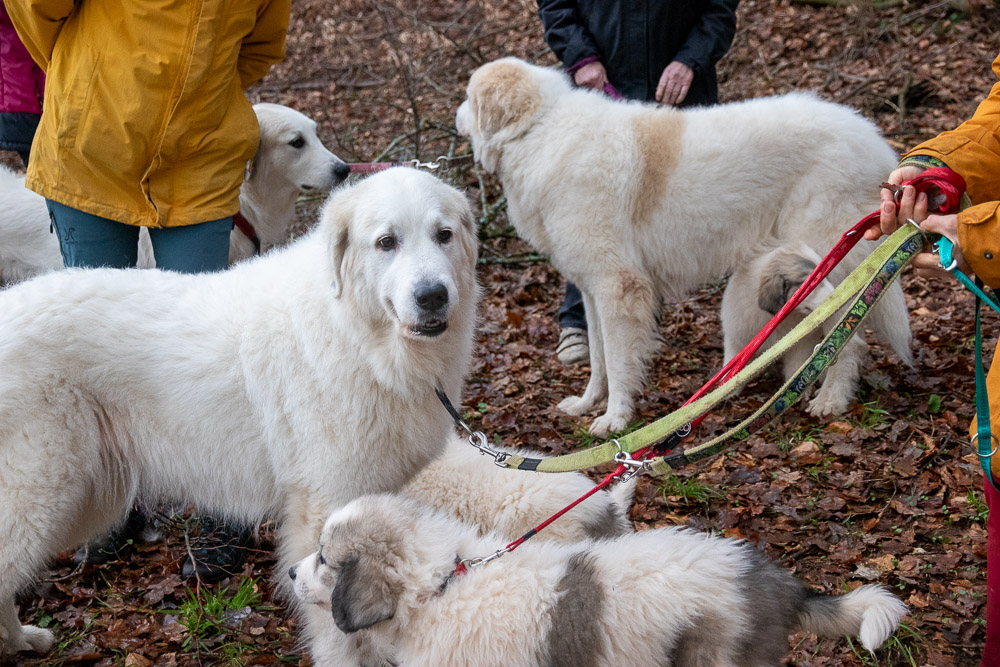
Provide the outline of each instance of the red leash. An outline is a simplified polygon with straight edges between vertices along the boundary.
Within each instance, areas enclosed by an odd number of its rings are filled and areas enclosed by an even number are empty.
[[[784,305],[749,343],[692,396],[683,405],[690,404],[718,385],[727,381],[744,367],[770,335],[790,312],[796,308],[830,273],[857,244],[863,238],[864,232],[879,223],[880,211],[874,211],[848,230]],[[937,167],[928,169],[915,178],[903,183],[915,187],[918,192],[928,193],[929,209],[944,212],[952,212],[957,210],[960,199],[965,190],[965,180],[953,170]],[[481,565],[515,549],[587,498],[607,486],[626,471],[627,465],[620,464],[591,490],[491,556],[459,562],[454,572],[457,577],[467,571],[467,563],[472,566]],[[655,448],[650,446],[637,450],[633,455],[638,461],[644,458]],[[706,417],[706,413],[690,423],[692,429]],[[665,453],[672,448],[667,447],[658,453]]]
[[[403,166],[415,166],[410,162],[371,162],[367,163],[348,163],[351,174],[359,174],[366,175],[371,174],[391,168]]]

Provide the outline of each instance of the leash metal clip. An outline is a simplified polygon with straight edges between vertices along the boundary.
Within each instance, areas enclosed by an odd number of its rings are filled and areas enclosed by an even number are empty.
[[[486,564],[501,557],[513,549],[509,546],[495,552],[489,556],[464,559],[459,564],[469,568],[475,568]]]
[[[939,262],[939,267],[949,272],[953,272],[958,266],[957,261],[953,258],[949,266],[945,266]],[[926,237],[926,233],[915,220],[907,217],[906,222],[912,225],[921,233],[922,237]],[[936,243],[932,252],[936,255],[940,255],[940,248]]]
[[[628,469],[619,476],[620,481],[624,482],[629,480],[641,472],[649,470],[649,462],[632,457],[630,453],[623,450],[617,438],[610,440],[617,447],[618,451],[613,458],[616,463],[623,465]]]
[[[418,159],[413,159],[409,161],[411,165],[415,168],[425,168],[429,170],[435,170],[439,169],[441,165],[439,163],[440,157],[439,159],[431,162],[422,162]]]
[[[487,437],[483,432],[477,431],[473,432],[469,429],[470,435],[468,439],[471,445],[479,450],[481,454],[494,457],[494,464],[500,467],[506,468],[506,461],[510,458],[511,454],[494,449],[489,446]]]

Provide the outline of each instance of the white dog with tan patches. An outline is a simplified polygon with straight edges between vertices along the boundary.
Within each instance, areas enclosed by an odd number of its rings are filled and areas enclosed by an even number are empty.
[[[58,552],[90,539],[120,521],[133,502],[183,501],[219,515],[251,523],[269,516],[279,519],[279,572],[312,551],[327,514],[365,492],[398,490],[442,449],[453,427],[434,390],[440,386],[457,403],[470,358],[477,298],[475,221],[466,196],[424,172],[401,167],[378,174],[332,196],[316,229],[295,243],[217,274],[187,275],[157,271],[97,269],[55,271],[0,291],[0,547],[0,656],[51,648],[52,632],[18,622],[13,596]],[[308,629],[335,651],[340,636],[323,614]]]
[[[567,544],[529,541],[500,560],[455,574],[458,561],[489,555],[507,542],[496,534],[481,537],[474,528],[399,496],[377,495],[360,498],[332,514],[323,528],[319,549],[289,571],[296,593],[303,601],[329,611],[343,632],[361,632],[393,650],[396,663],[409,666],[530,667],[547,664],[577,667],[642,667],[653,665],[776,667],[788,651],[788,635],[797,630],[833,637],[857,634],[866,650],[875,650],[895,631],[907,607],[882,586],[866,585],[837,598],[815,594],[745,543],[713,537],[678,528],[653,529],[602,541]]]
[[[459,131],[470,138],[477,158],[486,170],[498,173],[507,199],[510,218],[521,236],[552,258],[554,266],[583,292],[590,343],[591,378],[582,396],[563,399],[559,407],[574,416],[590,412],[607,398],[606,412],[594,420],[590,430],[601,437],[625,427],[634,411],[634,397],[641,388],[646,359],[657,348],[656,319],[662,299],[675,300],[697,285],[731,274],[722,309],[725,355],[729,359],[755,334],[804,278],[802,269],[829,250],[846,229],[879,206],[879,185],[897,160],[872,124],[851,110],[801,93],[684,111],[647,104],[615,102],[597,92],[574,88],[565,74],[507,57],[479,68],[472,76],[456,119]],[[852,399],[866,345],[860,340],[842,351],[809,407],[815,415],[844,412]],[[907,313],[901,289],[897,283],[872,311],[870,323],[906,363],[911,362]],[[874,247],[863,243],[830,276],[835,284]],[[785,368],[796,368],[821,337],[819,332],[793,350]],[[810,254],[797,253],[798,243],[808,247]],[[789,261],[789,252],[803,261]]]
[[[234,263],[288,242],[291,228],[295,221],[297,200],[300,195],[327,191],[343,182],[350,173],[348,166],[321,143],[315,121],[293,109],[278,104],[260,103],[253,106],[260,128],[260,143],[240,193],[240,213],[248,224],[234,227],[230,237],[229,264]],[[44,198],[24,187],[24,178],[0,166],[0,201],[4,202],[0,215],[0,284],[14,283],[45,272],[63,268],[58,240],[51,230]],[[138,267],[147,269],[156,265],[148,234],[140,230]]]

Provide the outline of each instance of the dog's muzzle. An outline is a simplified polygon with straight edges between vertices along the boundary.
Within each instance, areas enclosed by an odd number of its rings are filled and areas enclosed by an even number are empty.
[[[419,323],[410,327],[410,332],[423,336],[432,337],[442,334],[447,328],[447,321],[446,316],[449,298],[447,286],[440,282],[421,282],[416,285],[413,295],[419,314]]]

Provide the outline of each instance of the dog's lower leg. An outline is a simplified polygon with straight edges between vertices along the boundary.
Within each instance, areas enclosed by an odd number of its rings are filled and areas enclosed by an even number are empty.
[[[593,421],[589,432],[599,437],[605,437],[611,433],[625,428],[634,411],[634,397],[641,388],[649,355],[654,351],[656,345],[655,316],[659,303],[651,284],[636,273],[620,270],[598,294],[594,300],[601,326],[602,342],[607,367],[608,401],[606,413]]]
[[[38,627],[27,625],[21,626],[17,617],[17,610],[13,602],[0,602],[0,656],[12,656],[20,652],[31,651],[42,654],[48,653],[52,648],[54,641],[53,634],[49,631]]]
[[[558,407],[565,412],[573,416],[579,416],[591,410],[607,397],[607,379],[602,326],[597,314],[597,309],[593,299],[584,291],[583,297],[588,329],[589,346],[591,373],[585,392],[582,396],[571,396],[561,401]]]

